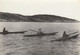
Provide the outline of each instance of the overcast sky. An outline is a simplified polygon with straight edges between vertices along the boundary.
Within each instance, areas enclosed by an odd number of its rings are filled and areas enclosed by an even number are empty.
[[[29,15],[42,14],[46,14],[57,15],[66,17],[75,19],[80,20],[80,1],[78,0],[0,0],[0,12],[7,12],[12,13],[16,13],[24,15]]]

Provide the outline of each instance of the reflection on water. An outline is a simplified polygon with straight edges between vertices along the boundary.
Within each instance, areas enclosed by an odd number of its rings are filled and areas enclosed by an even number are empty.
[[[3,27],[7,27],[5,28],[9,31],[20,31],[32,29],[35,30],[39,30],[37,29],[42,28],[42,31],[46,33],[56,32],[54,31],[60,32],[53,36],[45,36],[42,38],[41,39],[36,37],[23,37],[23,35],[30,34],[32,34],[32,32],[27,32],[23,34],[10,34],[4,35],[0,34],[0,55],[79,55],[79,45],[80,47],[79,39],[80,37],[76,38],[77,39],[72,39],[68,41],[63,42],[63,41],[58,42],[58,41],[53,42],[49,42],[53,39],[54,39],[62,37],[62,34],[65,29],[67,33],[67,34],[77,31],[79,31],[80,33],[80,27],[79,29],[80,24],[74,23],[70,24],[70,23],[65,24],[67,23],[62,24],[58,23],[53,24],[55,23],[29,23],[25,22],[25,23],[23,22],[17,23],[11,22],[13,23],[0,23],[0,31],[2,31]]]

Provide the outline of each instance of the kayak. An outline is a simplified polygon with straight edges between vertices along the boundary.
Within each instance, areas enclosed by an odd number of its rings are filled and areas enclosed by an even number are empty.
[[[70,39],[74,39],[78,37],[79,35],[80,34],[76,34],[76,35],[69,37],[70,36],[63,38],[64,37],[53,40],[51,40],[51,42],[56,41],[65,41]]]
[[[16,32],[0,32],[0,34],[14,34],[23,33],[27,31],[18,31]]]
[[[39,34],[28,35],[24,35],[24,37],[31,37],[42,36],[47,36],[54,35],[59,32],[55,32],[53,33],[45,33],[38,35]]]

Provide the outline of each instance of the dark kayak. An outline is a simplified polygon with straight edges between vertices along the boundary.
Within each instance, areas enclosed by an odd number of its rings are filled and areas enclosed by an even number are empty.
[[[51,40],[51,42],[56,41],[64,41],[77,38],[79,35],[80,34],[76,34],[76,35],[69,37],[62,38],[64,37],[56,39],[55,40]]]
[[[16,32],[0,32],[0,34],[14,34],[23,33],[27,31],[18,31]]]
[[[44,33],[40,35],[36,34],[32,35],[24,35],[24,37],[31,37],[42,36],[47,36],[54,35],[59,32],[55,32],[53,33]]]

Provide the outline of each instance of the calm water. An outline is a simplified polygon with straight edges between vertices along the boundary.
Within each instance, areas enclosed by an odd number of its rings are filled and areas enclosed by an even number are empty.
[[[57,23],[38,23],[34,22],[36,23],[26,22],[19,22],[21,23],[17,22],[1,22],[0,25],[0,31],[4,30],[3,29],[3,27],[7,27],[5,28],[9,31],[22,31],[27,30],[29,31],[23,34],[12,34],[4,35],[0,34],[0,55],[79,55],[80,43],[79,44],[80,38],[80,37],[79,35],[77,39],[72,39],[68,41],[62,42],[64,41],[58,42],[59,41],[55,42],[57,41],[51,43],[50,41],[54,39],[56,39],[62,37],[62,34],[64,30],[68,33],[66,34],[72,33],[78,31],[79,31],[80,34],[80,30],[79,26],[80,28],[80,23],[63,23],[65,24]],[[32,37],[23,37],[23,35],[30,34],[36,34],[36,32],[32,32],[28,30],[30,29],[38,31],[37,30],[40,28],[42,28],[42,31],[46,33],[57,32],[58,32],[56,35],[52,36],[45,36],[42,38],[41,39],[36,37],[30,38]]]

